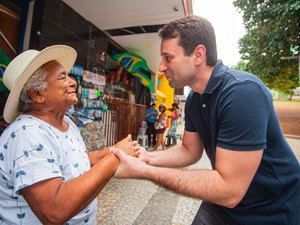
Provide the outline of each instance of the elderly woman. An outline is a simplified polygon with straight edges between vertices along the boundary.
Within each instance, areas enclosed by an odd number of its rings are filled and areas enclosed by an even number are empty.
[[[97,202],[95,198],[113,175],[119,164],[118,158],[110,152],[108,148],[101,151],[87,153],[84,143],[76,126],[65,114],[69,107],[78,101],[76,94],[77,83],[68,76],[68,72],[75,61],[77,55],[74,49],[67,46],[58,45],[49,47],[41,51],[31,50],[25,51],[14,59],[8,66],[3,77],[4,83],[11,91],[5,106],[4,113],[5,120],[11,124],[4,132],[0,139],[0,207],[1,215],[0,220],[1,224],[89,224],[94,225],[96,222]],[[134,144],[129,137],[116,144],[128,154],[134,154]]]

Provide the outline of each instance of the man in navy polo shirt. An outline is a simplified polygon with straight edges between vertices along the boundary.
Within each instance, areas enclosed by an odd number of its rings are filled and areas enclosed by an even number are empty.
[[[112,150],[121,159],[121,164],[114,176],[121,178],[140,178],[152,180],[177,192],[190,196],[200,198],[203,202],[192,224],[221,225],[225,224],[234,225],[300,225],[300,165],[283,135],[272,102],[272,97],[267,87],[254,75],[244,72],[229,69],[217,58],[217,54],[214,30],[209,21],[201,17],[189,16],[172,22],[163,27],[159,34],[162,39],[161,48],[162,59],[159,70],[164,73],[169,82],[170,86],[178,88],[188,86],[192,89],[187,100],[185,110],[185,128],[182,143],[164,151],[154,152],[147,152],[141,148],[138,160],[127,156],[117,149]],[[202,155],[204,149],[211,161],[212,169],[184,170],[171,168],[186,166],[198,161]]]

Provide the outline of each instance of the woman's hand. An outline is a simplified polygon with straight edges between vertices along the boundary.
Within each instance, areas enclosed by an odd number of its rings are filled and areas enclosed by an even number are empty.
[[[117,143],[114,147],[118,148],[122,150],[127,154],[132,156],[137,157],[138,154],[136,149],[134,148],[139,144],[135,141],[132,141],[132,138],[130,133],[127,137],[118,142]]]

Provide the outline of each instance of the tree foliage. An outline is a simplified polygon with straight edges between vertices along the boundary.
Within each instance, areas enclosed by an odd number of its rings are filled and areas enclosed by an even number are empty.
[[[300,0],[236,0],[232,3],[243,15],[244,24],[246,31],[246,35],[238,41],[242,58],[246,63],[246,69],[251,72],[257,75],[266,83],[268,87],[287,93],[292,89],[298,86],[298,62],[297,58],[286,60],[281,57],[294,56],[299,56],[300,36]]]

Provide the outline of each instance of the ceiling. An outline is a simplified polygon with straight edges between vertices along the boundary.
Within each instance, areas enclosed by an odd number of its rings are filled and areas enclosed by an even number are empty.
[[[171,20],[177,18],[183,17],[185,15],[192,14],[192,0],[111,0],[62,0],[87,20],[109,35],[110,37],[120,45],[129,51],[137,54],[146,59],[149,67],[153,72],[157,73],[161,57],[160,56],[160,40],[157,33],[160,28]]]

